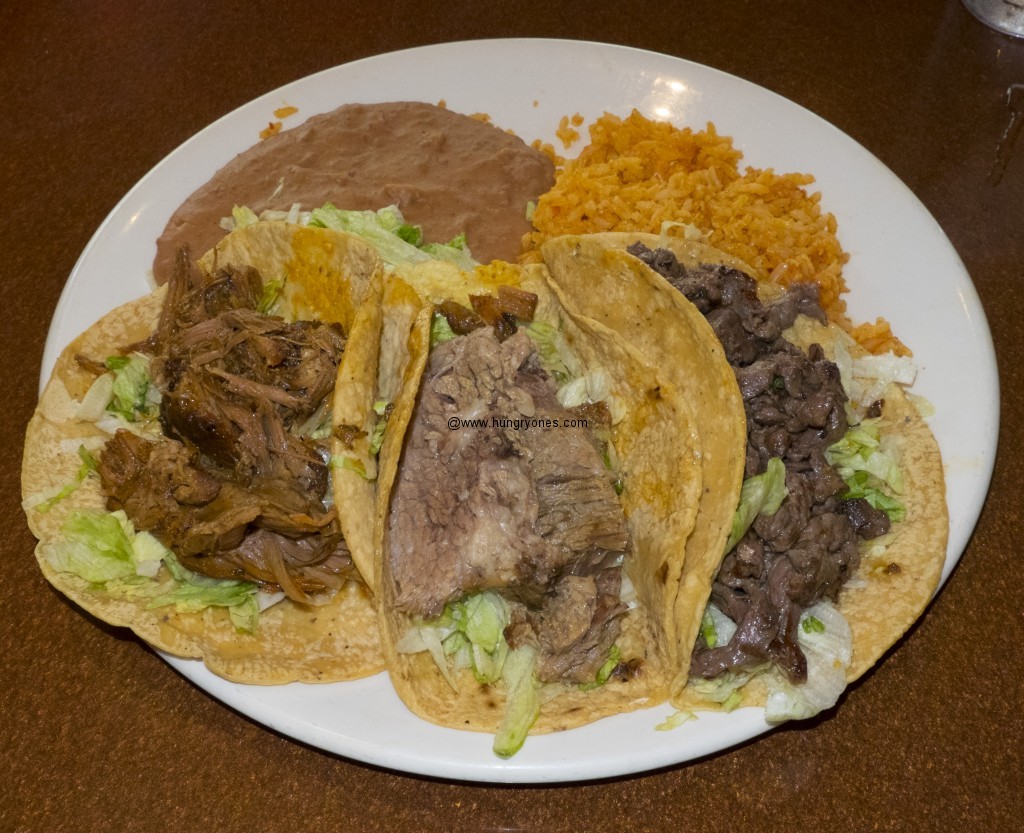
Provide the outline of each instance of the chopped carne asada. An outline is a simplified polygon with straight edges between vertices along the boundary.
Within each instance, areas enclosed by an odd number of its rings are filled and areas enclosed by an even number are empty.
[[[755,279],[732,267],[713,264],[685,267],[666,249],[652,250],[637,242],[628,250],[662,275],[702,312],[721,342],[739,383],[747,419],[746,477],[764,473],[771,458],[783,460],[788,496],[774,515],[758,517],[736,546],[725,556],[713,584],[710,601],[738,625],[728,644],[711,646],[700,636],[691,661],[692,675],[711,679],[727,671],[750,670],[768,661],[780,668],[793,683],[806,680],[806,660],[796,636],[801,613],[823,599],[835,601],[844,582],[859,564],[859,541],[887,533],[890,518],[861,498],[842,499],[848,487],[826,458],[825,449],[842,438],[847,430],[846,397],[836,365],[826,359],[819,345],[813,345],[807,355],[781,336],[801,313],[825,322],[815,285],[799,283],[769,305],[759,301]]]
[[[121,429],[105,447],[98,468],[109,510],[123,509],[138,528],[152,532],[188,569],[211,577],[249,580],[303,603],[336,590],[354,573],[329,492],[328,453],[324,444],[303,433],[329,406],[346,338],[338,325],[306,321],[291,322],[255,311],[262,293],[262,280],[253,268],[222,269],[210,276],[197,274],[184,250],[178,257],[155,335],[142,347],[151,354],[150,371],[161,398],[159,418],[165,437],[150,441]]]

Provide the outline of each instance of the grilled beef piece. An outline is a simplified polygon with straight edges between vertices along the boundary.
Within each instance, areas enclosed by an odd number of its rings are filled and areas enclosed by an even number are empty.
[[[195,274],[185,253],[180,254],[156,332],[150,342],[152,377],[161,393],[160,421],[166,437],[154,443],[120,430],[101,454],[99,470],[109,509],[123,508],[138,528],[153,532],[191,570],[214,577],[245,579],[285,591],[293,600],[306,601],[310,593],[334,590],[351,574],[351,562],[334,507],[328,505],[327,447],[301,434],[301,428],[329,408],[345,338],[338,326],[306,321],[291,323],[256,311],[262,292],[262,280],[253,269],[223,270],[208,278]]]
[[[607,658],[618,634],[617,619],[627,609],[620,600],[621,568],[605,568],[593,575],[564,574],[554,583],[548,602],[535,610],[525,610],[525,617],[541,648],[537,671],[539,680],[579,683],[591,683]]]
[[[691,673],[709,679],[729,670],[747,669],[770,660],[796,682],[806,679],[806,660],[796,641],[801,612],[823,599],[835,600],[843,584],[859,563],[858,540],[887,533],[890,519],[863,500],[842,500],[846,485],[825,457],[825,450],[846,433],[845,396],[835,364],[825,359],[821,346],[813,344],[807,355],[781,336],[801,313],[826,322],[814,284],[795,285],[770,305],[758,300],[756,282],[741,271],[724,265],[702,264],[694,268],[682,266],[671,251],[649,249],[638,243],[628,250],[664,276],[704,314],[722,343],[739,385],[747,418],[746,477],[762,473],[772,457],[784,460],[788,496],[774,516],[759,516],[741,541],[724,558],[712,588],[711,601],[738,624],[730,643],[711,648],[699,637],[692,659]]]
[[[422,382],[392,498],[389,555],[399,610],[427,618],[441,614],[445,604],[473,591],[495,588],[513,607],[513,623],[507,631],[511,644],[534,643],[540,648],[539,677],[546,680],[591,681],[618,633],[621,559],[629,543],[623,512],[593,437],[584,428],[523,428],[522,420],[564,420],[571,415],[558,403],[553,385],[539,365],[529,338],[522,330],[501,341],[491,328],[482,328],[434,347]],[[448,427],[452,419],[479,420],[478,427]]]

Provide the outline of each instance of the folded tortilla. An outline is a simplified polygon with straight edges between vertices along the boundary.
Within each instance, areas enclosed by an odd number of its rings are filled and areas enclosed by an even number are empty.
[[[700,448],[689,405],[668,378],[646,362],[640,352],[605,325],[569,312],[562,291],[543,267],[490,266],[466,275],[448,264],[432,264],[402,273],[425,301],[411,340],[413,357],[381,451],[376,543],[382,641],[395,690],[412,711],[436,724],[491,733],[497,731],[505,709],[504,683],[482,684],[465,668],[453,672],[454,686],[447,681],[427,651],[401,653],[397,645],[418,621],[396,607],[396,586],[390,558],[390,516],[403,443],[407,443],[417,395],[428,360],[431,305],[447,299],[466,304],[469,295],[491,292],[506,283],[539,296],[535,319],[557,327],[584,368],[603,368],[611,380],[610,391],[623,407],[624,416],[611,430],[624,486],[620,498],[631,542],[623,568],[636,591],[636,605],[623,614],[621,631],[616,643],[623,663],[633,662],[643,670],[628,680],[611,679],[597,687],[557,684],[544,686],[544,702],[532,732],[546,732],[570,728],[616,713],[655,705],[665,700],[674,671],[688,645],[681,643],[671,615],[681,579],[685,544],[696,518],[701,487]]]
[[[720,343],[702,314],[683,296],[640,261],[623,251],[634,236],[609,234],[584,237],[563,237],[547,242],[541,252],[555,279],[564,287],[573,308],[621,334],[682,391],[692,410],[700,442],[703,487],[694,528],[686,543],[679,593],[673,604],[673,619],[681,649],[672,688],[677,693],[686,683],[690,655],[730,528],[743,479],[746,422],[738,384]]]
[[[719,342],[699,311],[663,277],[624,250],[638,240],[650,249],[669,248],[683,265],[723,264],[751,274],[750,268],[737,259],[702,242],[631,233],[610,233],[583,237],[567,237],[551,240],[541,250],[546,263],[580,312],[601,321],[627,338],[676,383],[689,391],[704,450],[713,452],[705,462],[713,471],[721,466],[723,455],[737,465],[719,480],[725,486],[716,493],[704,490],[697,526],[688,541],[684,573],[694,580],[690,593],[685,582],[676,604],[677,621],[689,625],[692,648],[721,558],[729,521],[737,504],[746,442],[743,405],[737,391],[716,398],[705,391],[729,387],[726,372],[732,375]],[[905,520],[894,524],[883,545],[863,545],[860,567],[842,589],[837,605],[853,632],[852,660],[846,671],[847,683],[856,679],[877,662],[923,612],[936,589],[944,563],[948,532],[948,515],[941,455],[933,434],[902,387],[891,383],[885,393],[880,427],[900,461],[904,484]],[[801,316],[783,336],[806,352],[812,344],[820,344],[827,358],[832,358],[840,341],[853,357],[864,353],[842,329]],[[722,703],[702,695],[688,679],[688,663],[679,666],[671,698],[680,709],[720,709]],[[783,678],[777,669],[761,672],[739,689],[742,705],[764,705],[770,692]]]

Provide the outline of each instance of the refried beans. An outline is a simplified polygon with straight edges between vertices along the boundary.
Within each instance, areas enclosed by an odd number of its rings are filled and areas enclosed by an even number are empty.
[[[426,241],[446,242],[464,232],[474,259],[483,262],[499,259],[514,261],[520,253],[522,236],[532,229],[526,217],[527,205],[551,188],[555,177],[552,160],[518,138],[480,120],[425,103],[397,102],[377,104],[351,104],[311,118],[299,126],[270,137],[232,159],[175,211],[158,241],[153,274],[160,285],[168,280],[178,246],[187,245],[197,255],[209,250],[225,234],[219,223],[237,205],[246,205],[258,214],[267,209],[288,210],[296,202],[306,211],[330,202],[342,209],[366,210],[397,204],[407,220],[422,227]]]

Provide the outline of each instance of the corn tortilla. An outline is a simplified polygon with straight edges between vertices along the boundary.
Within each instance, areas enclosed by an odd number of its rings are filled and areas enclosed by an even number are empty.
[[[948,524],[944,476],[939,448],[928,426],[902,388],[893,383],[886,389],[880,429],[891,441],[900,459],[905,491],[899,496],[908,513],[883,540],[865,543],[860,568],[839,594],[839,609],[847,619],[853,634],[853,660],[847,671],[848,683],[862,675],[897,641],[923,612],[938,584],[945,558]],[[743,262],[702,242],[631,233],[610,233],[585,237],[556,238],[542,246],[543,256],[582,312],[602,320],[642,350],[654,366],[664,368],[681,387],[687,384],[683,377],[722,378],[723,369],[728,367],[714,333],[694,306],[659,275],[624,250],[638,240],[651,248],[671,248],[682,264],[721,263],[749,272]],[[687,595],[684,587],[677,600],[676,620],[690,622],[694,639],[723,552],[721,543],[701,553],[700,546],[711,539],[699,536],[699,525],[688,541],[685,569],[707,576],[702,601],[694,606],[699,594]],[[836,344],[841,341],[852,356],[867,352],[835,324],[824,325],[802,315],[784,336],[805,351],[815,342],[833,359]],[[706,426],[726,424],[727,406],[700,393],[700,383],[690,380],[691,399],[705,450],[715,437]],[[687,665],[681,665],[671,701],[681,709],[718,709],[721,705],[701,697],[686,681]],[[742,705],[765,705],[772,670],[741,687]],[[730,500],[728,488],[719,492],[718,518],[731,517],[740,493],[738,482]],[[730,425],[744,425],[742,401],[737,398]],[[742,465],[746,439],[745,428],[732,455]]]
[[[413,621],[395,609],[388,559],[389,498],[399,466],[401,440],[411,421],[418,386],[429,351],[430,303],[447,298],[466,304],[469,294],[494,288],[495,283],[509,283],[539,295],[536,319],[560,326],[572,351],[586,367],[602,367],[611,374],[613,392],[624,400],[626,416],[613,429],[612,440],[619,458],[625,487],[621,499],[633,545],[624,567],[637,592],[639,606],[624,615],[622,633],[616,642],[624,660],[642,659],[644,672],[626,683],[612,679],[600,688],[584,691],[574,686],[547,687],[542,711],[531,732],[548,732],[571,728],[611,714],[663,703],[682,648],[670,616],[680,579],[684,546],[696,518],[701,476],[698,440],[688,405],[668,379],[646,364],[637,350],[599,322],[568,312],[562,291],[542,267],[493,266],[467,276],[443,263],[402,275],[424,296],[424,308],[413,334],[413,361],[389,428],[396,429],[382,448],[376,541],[382,639],[391,677],[399,696],[413,712],[439,725],[488,732],[498,729],[504,710],[503,686],[479,685],[468,670],[456,671],[458,691],[453,691],[426,652],[403,654],[395,646]]]
[[[112,311],[72,342],[61,354],[27,429],[22,470],[22,490],[29,526],[40,541],[35,551],[43,574],[54,587],[89,612],[110,624],[127,627],[156,649],[181,657],[201,659],[212,672],[239,683],[276,684],[294,681],[323,682],[353,679],[383,670],[373,597],[365,583],[349,582],[326,605],[306,606],[285,599],[261,613],[256,634],[238,633],[224,608],[212,607],[197,613],[179,612],[172,606],[149,609],[145,598],[111,594],[70,573],[56,572],[42,554],[47,545],[60,539],[63,522],[75,510],[106,508],[97,477],[90,476],[71,494],[44,513],[32,504],[74,481],[81,462],[77,450],[80,443],[96,452],[109,437],[92,423],[77,420],[78,404],[95,377],[74,361],[77,354],[101,359],[148,337],[156,327],[166,291],[165,287]],[[200,260],[201,266],[251,265],[268,281],[287,276],[290,288],[285,294],[284,310],[310,316],[319,302],[315,293],[332,284],[344,287],[324,317],[342,323],[349,337],[338,374],[334,405],[339,411],[370,415],[375,394],[383,277],[375,252],[359,240],[338,232],[267,223],[240,229]],[[343,532],[352,553],[371,551],[374,490],[361,478],[359,483],[333,483]]]

